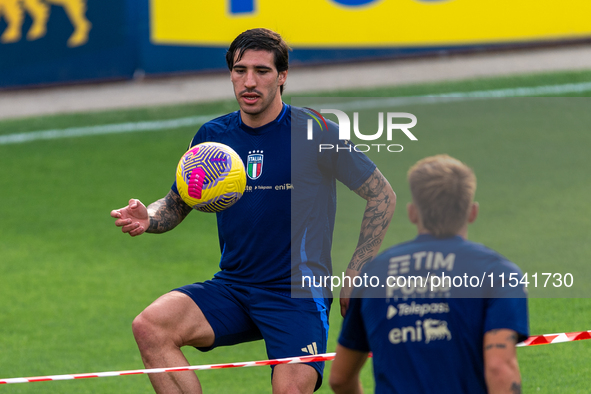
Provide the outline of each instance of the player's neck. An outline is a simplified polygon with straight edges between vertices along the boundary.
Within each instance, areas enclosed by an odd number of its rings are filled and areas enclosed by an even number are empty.
[[[468,239],[468,225],[466,224],[458,233],[457,235],[461,236],[464,239]]]
[[[467,223],[465,226],[456,233],[456,235],[461,237],[466,240],[468,239],[468,228]],[[425,235],[423,234],[433,235],[432,233],[419,224],[417,224],[417,230],[419,235]]]
[[[241,109],[240,111],[242,122],[246,125],[252,128],[258,128],[263,126],[274,121],[279,115],[283,109],[283,103],[279,94],[274,101],[265,110],[260,113],[256,114],[249,114],[245,112]]]

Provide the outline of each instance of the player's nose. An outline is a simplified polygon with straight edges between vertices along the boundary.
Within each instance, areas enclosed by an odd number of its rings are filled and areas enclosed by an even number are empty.
[[[246,77],[244,83],[245,83],[245,87],[249,88],[253,88],[256,87],[256,80],[254,72],[250,71],[246,73]]]

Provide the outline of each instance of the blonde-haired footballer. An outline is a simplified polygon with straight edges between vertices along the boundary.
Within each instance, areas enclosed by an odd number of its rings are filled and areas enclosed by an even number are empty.
[[[418,236],[413,240],[390,248],[364,267],[361,275],[377,276],[384,287],[355,289],[344,322],[330,376],[330,385],[336,393],[361,393],[359,373],[370,351],[372,351],[376,393],[521,393],[521,381],[515,345],[528,336],[527,298],[522,284],[512,287],[499,281],[499,275],[522,277],[519,268],[499,254],[479,244],[467,240],[467,226],[477,218],[479,207],[473,199],[476,189],[476,178],[470,167],[447,155],[439,155],[420,160],[407,172],[413,201],[407,206],[409,220],[417,227]],[[404,285],[412,282],[414,277],[418,284]]]

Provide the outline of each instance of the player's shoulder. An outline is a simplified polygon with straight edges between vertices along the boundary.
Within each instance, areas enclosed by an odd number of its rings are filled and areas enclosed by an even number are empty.
[[[476,242],[464,239],[462,243],[462,248],[468,252],[483,256],[489,256],[494,259],[499,259],[507,260],[504,256],[495,250],[481,243]]]
[[[225,135],[233,130],[239,123],[239,110],[231,113],[219,116],[203,124],[195,134],[190,143],[189,148],[203,142],[210,141],[219,141],[223,135]]]
[[[376,255],[376,259],[384,260],[388,260],[393,257],[407,254],[411,254],[415,252],[419,249],[421,249],[419,241],[420,236],[403,242],[402,242],[389,247],[377,256]]]
[[[372,262],[374,264],[387,264],[391,259],[424,251],[439,251],[445,254],[452,253],[471,264],[498,264],[509,267],[518,267],[503,255],[481,243],[476,242],[465,239],[459,236],[444,238],[439,238],[426,234],[422,234],[411,240],[394,245],[379,254]]]
[[[300,126],[305,127],[308,119],[313,119],[314,114],[310,109],[302,107],[290,106],[288,108],[290,120],[293,126]]]
[[[308,107],[302,107],[290,106],[291,118],[292,124],[296,125],[307,126],[308,120],[312,120],[313,127],[314,129],[319,128],[321,131],[328,127],[328,130],[334,131],[338,130],[338,125],[330,119],[326,119],[318,110]]]
[[[290,105],[289,108],[292,118],[296,118],[298,119],[303,118],[307,119],[311,117],[313,115],[319,115],[317,111],[311,108],[305,107],[299,107]]]
[[[291,105],[286,105],[289,111],[292,118],[293,119],[298,119],[309,118],[312,113],[313,113],[311,109],[303,107],[299,107]]]
[[[203,129],[221,132],[228,128],[230,126],[234,124],[239,118],[239,111],[235,111],[233,112],[219,116],[207,122],[202,125],[201,129]]]
[[[492,271],[521,272],[520,268],[501,253],[481,243],[475,242],[468,240],[464,240],[463,248],[466,254],[473,257],[474,262],[481,262],[488,265],[488,269]]]

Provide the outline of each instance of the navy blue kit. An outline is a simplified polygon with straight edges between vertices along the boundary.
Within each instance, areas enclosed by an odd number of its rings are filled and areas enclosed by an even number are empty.
[[[413,240],[390,248],[365,266],[361,274],[377,278],[373,282],[376,287],[366,286],[354,289],[338,342],[346,348],[363,352],[373,352],[373,365],[376,384],[374,393],[487,393],[484,375],[483,338],[485,333],[495,329],[510,329],[517,332],[519,342],[528,337],[528,317],[526,293],[522,284],[513,287],[508,284],[507,277],[522,278],[521,272],[518,267],[499,254],[484,246],[464,239],[459,236],[441,239],[423,233]],[[394,282],[397,277],[406,278]]]
[[[318,143],[330,141],[338,146],[350,143],[338,140],[337,124],[329,122],[329,130],[315,129],[313,139],[307,139],[307,120],[311,118],[306,110],[284,104],[282,111],[274,121],[259,128],[251,128],[242,122],[239,111],[215,119],[203,125],[191,141],[190,147],[203,142],[216,142],[228,145],[242,158],[247,172],[247,183],[245,193],[239,201],[229,208],[216,214],[221,255],[220,270],[213,279],[175,289],[190,296],[202,311],[215,332],[215,342],[211,348],[261,339],[265,340],[268,357],[273,359],[322,353],[326,352],[330,298],[324,289],[304,289],[304,295],[292,296],[292,288],[301,284],[301,275],[328,275],[332,273],[330,254],[336,209],[336,179],[353,190],[359,188],[375,170],[375,165],[362,153],[353,151],[319,152]],[[321,383],[323,363],[312,363],[319,374],[318,387]],[[178,194],[175,182],[171,189]]]

